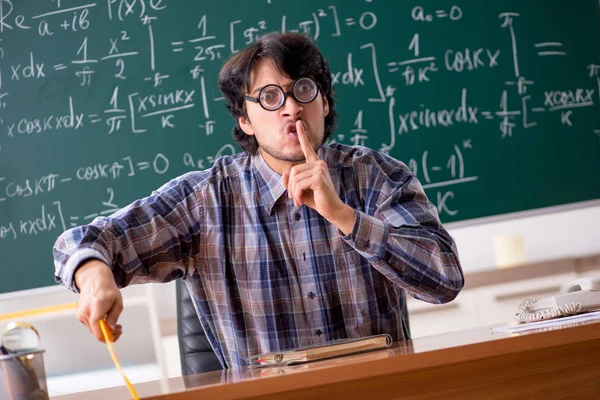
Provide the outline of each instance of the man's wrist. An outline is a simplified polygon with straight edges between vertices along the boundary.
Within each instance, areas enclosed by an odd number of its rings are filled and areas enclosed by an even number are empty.
[[[74,276],[74,280],[77,288],[81,289],[85,282],[91,279],[97,279],[98,275],[109,274],[112,276],[112,272],[106,263],[100,260],[96,259],[90,259],[83,262],[77,269]]]
[[[354,227],[356,217],[355,210],[351,207],[344,203],[343,202],[341,207],[340,207],[338,212],[336,212],[334,217],[328,220],[335,226],[346,236],[349,235],[352,231]]]

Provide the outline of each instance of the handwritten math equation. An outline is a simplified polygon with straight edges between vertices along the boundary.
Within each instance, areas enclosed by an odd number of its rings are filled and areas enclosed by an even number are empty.
[[[0,239],[13,240],[50,231],[58,232],[119,210],[125,203],[117,201],[119,182],[142,180],[149,174],[165,176],[210,167],[217,157],[237,152],[229,135],[233,122],[226,114],[224,100],[215,84],[220,66],[231,56],[271,31],[298,32],[308,35],[325,48],[336,50],[335,60],[330,61],[332,82],[337,92],[352,93],[353,99],[340,98],[338,103],[348,123],[332,134],[330,141],[370,147],[393,156],[404,139],[420,132],[434,131],[441,136],[450,129],[477,125],[500,141],[508,141],[547,120],[570,129],[584,110],[597,110],[600,99],[600,54],[592,54],[575,68],[588,79],[573,87],[561,85],[532,92],[539,84],[535,75],[524,74],[523,57],[548,61],[548,68],[569,58],[570,37],[553,37],[532,44],[524,38],[524,18],[518,10],[508,9],[486,21],[489,30],[500,34],[505,42],[470,46],[467,41],[445,48],[433,46],[430,31],[435,26],[451,31],[481,17],[471,12],[469,2],[431,6],[436,2],[395,6],[397,18],[410,23],[407,28],[389,26],[394,19],[379,10],[378,0],[310,1],[298,12],[286,12],[281,0],[253,0],[248,3],[258,11],[250,15],[223,4],[231,18],[225,19],[213,6],[196,6],[168,0],[35,1],[0,0],[0,210],[38,198],[27,216],[1,212]],[[57,169],[25,176],[10,172],[16,169],[2,163],[13,152],[26,146],[35,146],[35,139],[51,136],[66,142],[71,135],[88,135],[99,142],[118,136],[142,144],[151,133],[165,137],[184,129],[195,136],[196,148],[183,145],[178,153],[152,152],[143,157],[99,155],[91,151],[88,165],[57,164]],[[465,133],[444,148],[421,149],[404,161],[419,179],[442,215],[455,216],[461,211],[452,205],[455,185],[468,185],[480,179],[469,167],[469,158],[477,150],[478,138]],[[480,88],[468,83],[450,93],[451,105],[433,99],[411,103],[407,90],[425,90],[450,79],[460,82],[473,74],[484,72],[494,80],[502,79],[502,90],[485,96],[495,98],[495,108],[476,101]],[[90,206],[90,213],[70,216],[68,200],[60,196],[71,185],[104,185],[105,198]],[[59,108],[27,107],[24,98],[41,102],[61,98]],[[191,7],[193,26],[182,29],[172,23]],[[221,140],[218,151],[201,151],[203,141]],[[600,137],[600,125],[586,134]],[[382,35],[380,31],[395,32],[393,37]],[[18,45],[19,38],[29,38]],[[26,98],[22,93],[33,90]]]

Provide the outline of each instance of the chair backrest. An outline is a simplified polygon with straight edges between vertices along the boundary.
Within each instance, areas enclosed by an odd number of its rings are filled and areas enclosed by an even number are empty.
[[[406,340],[410,339],[411,337],[410,331],[409,318],[407,306],[407,301],[406,294],[403,298],[403,304],[402,308],[403,312],[402,316],[403,328],[404,335]]]
[[[178,337],[181,359],[182,375],[190,375],[205,372],[219,370],[223,369],[210,344],[200,323],[193,303],[185,282],[179,278],[176,284]]]

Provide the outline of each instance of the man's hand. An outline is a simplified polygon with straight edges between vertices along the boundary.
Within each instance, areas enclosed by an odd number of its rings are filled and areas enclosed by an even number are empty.
[[[283,173],[283,184],[287,188],[289,197],[294,199],[295,206],[306,205],[313,209],[330,222],[337,226],[344,234],[348,234],[352,231],[355,217],[354,210],[343,202],[336,193],[326,162],[318,158],[306,135],[302,121],[296,121],[296,130],[302,150],[306,159],[305,163],[293,167],[289,174]]]
[[[76,283],[80,290],[80,296],[78,302],[77,319],[86,326],[99,341],[105,342],[100,328],[99,321],[105,318],[108,325],[112,331],[114,342],[118,339],[122,332],[122,326],[117,324],[118,318],[123,309],[123,302],[122,295],[116,284],[111,270],[104,262],[94,259],[86,262],[76,270],[75,279]]]

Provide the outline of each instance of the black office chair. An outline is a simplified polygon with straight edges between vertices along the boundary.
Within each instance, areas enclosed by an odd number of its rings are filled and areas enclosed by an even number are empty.
[[[180,350],[182,373],[183,376],[223,369],[211,346],[199,321],[190,295],[186,285],[182,279],[178,279],[176,286],[178,325],[178,338]],[[405,298],[403,321],[405,338],[410,339],[410,332],[408,320],[408,314]]]
[[[406,341],[407,340],[411,338],[409,320],[407,305],[407,301],[406,296],[404,296],[403,303],[403,313],[402,317],[403,325],[403,330]]]
[[[211,346],[199,321],[190,295],[186,285],[182,279],[178,279],[176,285],[178,338],[180,351],[182,372],[182,376],[223,369]]]

